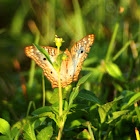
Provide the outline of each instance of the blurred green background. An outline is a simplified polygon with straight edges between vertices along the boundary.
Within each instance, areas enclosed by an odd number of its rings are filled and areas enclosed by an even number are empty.
[[[87,59],[85,62],[79,77],[91,71],[93,72],[93,76],[81,87],[93,91],[104,103],[110,101],[122,91],[125,90],[140,91],[140,60],[139,56],[140,48],[140,0],[64,0],[0,0],[0,74],[0,116],[11,123],[13,123],[26,115],[26,112],[29,101],[34,100],[38,108],[42,105],[42,69],[36,66],[35,74],[30,90],[26,87],[29,87],[31,60],[25,56],[24,47],[31,45],[36,41],[36,32],[40,31],[40,39],[39,44],[44,45],[55,46],[54,39],[56,34],[64,39],[63,47],[61,47],[62,52],[67,48],[71,48],[76,41],[91,33],[95,34],[95,40]],[[113,61],[113,57],[129,40],[133,40],[129,45],[114,62],[121,70],[126,81],[125,84],[120,81],[113,78],[104,70],[104,64],[110,43],[113,50],[109,58],[109,61]],[[51,85],[46,78],[46,95],[48,99],[55,91],[52,90]],[[113,33],[116,26],[118,26],[115,38],[113,39]],[[112,45],[111,40],[113,40]]]

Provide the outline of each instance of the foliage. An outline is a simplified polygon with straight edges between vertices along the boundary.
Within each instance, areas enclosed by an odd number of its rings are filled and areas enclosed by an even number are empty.
[[[92,0],[85,1],[83,0],[79,1],[75,0],[70,1],[60,0],[34,0],[30,1],[26,0],[22,1],[15,0],[9,1],[5,0],[1,0],[0,9],[1,22],[0,25],[0,54],[1,58],[0,65],[0,104],[0,140],[12,140],[25,139],[29,140],[56,139],[58,135],[60,122],[63,118],[64,125],[62,139],[97,139],[101,140],[112,139],[120,139],[124,140],[129,139],[139,139],[140,121],[140,109],[139,105],[140,95],[140,59],[139,55],[140,51],[140,2],[137,0],[107,0],[109,1],[101,0],[96,1]],[[70,46],[69,50],[74,43],[86,35],[91,33],[95,33],[95,41],[84,63],[77,83],[73,83],[64,89],[62,89],[63,97],[63,114],[61,119],[59,115],[59,102],[58,89],[52,89],[49,81],[45,77],[45,81],[41,78],[42,70],[38,67],[35,68],[35,63],[30,61],[24,54],[24,47],[34,43],[37,48],[40,45],[54,46],[54,42],[55,34],[63,38],[64,42],[61,51]]]

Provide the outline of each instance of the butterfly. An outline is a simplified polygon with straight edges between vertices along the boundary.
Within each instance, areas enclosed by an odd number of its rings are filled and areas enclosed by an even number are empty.
[[[73,46],[70,51],[67,48],[64,52],[67,56],[67,58],[66,59],[62,61],[60,71],[61,83],[61,87],[65,88],[68,85],[72,82],[78,80],[78,76],[81,70],[83,62],[87,56],[87,52],[88,54],[90,50],[90,46],[93,44],[95,36],[94,34],[91,34],[86,36],[73,45]],[[59,78],[59,77],[58,73],[51,63],[46,59],[45,55],[40,52],[34,45],[25,47],[25,54],[32,59],[43,69],[43,73],[48,79],[51,82],[52,88],[56,88],[59,87],[59,82],[58,84]],[[57,48],[46,46],[40,46],[46,50],[47,51],[49,55],[52,62],[53,63],[55,62],[58,55],[58,51]],[[60,52],[61,54],[61,51]]]

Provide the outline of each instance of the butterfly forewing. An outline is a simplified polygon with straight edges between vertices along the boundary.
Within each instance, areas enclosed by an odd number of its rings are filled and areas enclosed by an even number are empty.
[[[74,45],[71,49],[72,62],[73,68],[72,67],[73,71],[69,70],[69,74],[70,73],[69,75],[74,74],[73,75],[73,80],[76,81],[77,81],[79,73],[80,73],[82,66],[83,61],[84,61],[87,56],[87,52],[88,54],[90,50],[90,46],[93,44],[94,40],[94,34],[90,34],[92,35],[87,35],[87,36],[83,38],[75,44]]]
[[[25,48],[25,52],[27,56],[33,59],[36,63],[37,64],[43,69],[44,73],[44,74],[49,80],[52,84],[58,83],[58,74],[56,70],[54,68],[42,53],[37,49],[35,49],[37,48],[33,46],[29,46]],[[49,53],[50,58],[52,62],[52,63],[56,61],[57,55],[57,49],[52,47],[44,46],[40,46],[43,48]]]

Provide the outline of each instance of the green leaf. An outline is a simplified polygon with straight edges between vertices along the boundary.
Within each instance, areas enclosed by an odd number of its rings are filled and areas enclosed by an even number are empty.
[[[86,122],[84,119],[79,119],[71,121],[69,128],[75,128],[81,125]]]
[[[53,127],[52,126],[48,126],[46,127],[39,132],[37,136],[37,140],[50,140],[51,136],[52,138],[53,132]]]
[[[26,124],[26,120],[25,119],[22,119],[22,121],[19,121],[15,123],[15,124],[12,126],[12,129],[11,129],[12,140],[14,138],[14,140],[19,140],[19,136],[21,135],[21,131],[23,127]],[[18,130],[18,131],[17,130]],[[17,132],[16,131],[17,131]]]
[[[26,119],[22,119],[22,121],[19,121],[15,123],[12,127],[12,129],[16,127],[16,128],[21,129],[23,126],[23,124],[26,124]]]
[[[59,101],[57,102],[52,105],[52,109],[53,113],[55,113],[58,117],[59,115]],[[62,100],[63,104],[63,109],[65,112],[68,108],[68,102],[64,100]]]
[[[14,136],[14,140],[19,140],[19,136],[21,135],[21,129],[19,130],[18,131]]]
[[[109,102],[103,105],[100,105],[98,109],[99,114],[101,122],[102,124],[104,122],[109,111],[113,106],[116,102],[123,98],[121,95],[120,97],[119,97],[115,100],[111,102]]]
[[[32,112],[32,115],[37,115],[48,112],[51,112],[51,110],[50,106],[45,106],[40,108],[39,108]]]
[[[65,100],[63,100],[63,110],[67,110],[68,108],[68,102]]]
[[[109,62],[105,64],[107,72],[108,72],[108,74],[117,79],[121,81],[124,81],[125,80],[123,76],[121,71],[117,65],[113,63],[109,63]]]
[[[34,120],[36,121],[33,121],[32,125],[34,129],[35,129],[40,126],[46,123],[45,122],[46,117],[41,117],[37,119]]]
[[[9,123],[7,121],[1,118],[0,119],[0,134],[1,132],[4,136],[5,135],[9,137],[10,140],[11,138],[10,126]]]
[[[49,55],[47,52],[46,50],[45,52],[45,49],[34,43],[32,44],[43,54],[44,54],[47,59],[50,63],[51,64],[53,65]]]
[[[90,73],[86,75],[81,78],[78,82],[75,88],[73,88],[73,90],[71,94],[70,95],[69,102],[69,106],[71,106],[74,100],[77,96],[79,91],[79,86],[85,82],[89,77],[89,75],[90,77],[92,73]]]
[[[59,115],[59,101],[58,101],[52,105],[52,110],[58,117]]]
[[[49,118],[54,120],[56,123],[55,114],[51,112],[47,112],[40,114],[34,117],[40,117],[38,118],[43,117],[49,117]]]
[[[24,133],[23,132],[24,139],[29,140],[36,140],[36,139],[33,126],[29,123],[31,122],[27,122],[27,123],[24,127],[23,129]]]
[[[55,88],[54,91],[54,93],[51,93],[51,96],[49,100],[50,103],[53,104],[59,100],[59,96],[57,88]],[[55,91],[56,91],[56,92],[55,93]]]
[[[100,100],[97,98],[95,94],[90,91],[83,89],[85,90],[81,90],[78,95],[78,97],[92,102],[99,104],[101,104]]]
[[[128,103],[128,105],[132,105],[133,104],[139,100],[140,100],[140,92],[139,92],[135,94],[133,94],[135,95],[131,97]]]
[[[122,102],[123,102],[123,104],[121,108],[121,110],[123,110],[129,107],[129,106],[132,105],[133,102],[132,101],[135,98],[135,95],[137,96],[135,92],[132,91],[129,91],[129,90],[124,90],[123,92],[121,92],[121,95],[123,95],[125,98],[124,97]],[[133,96],[134,96],[134,97]],[[132,97],[133,97],[133,98]],[[131,98],[132,98],[132,99]],[[131,100],[130,100],[131,99]],[[129,104],[128,104],[129,103]]]
[[[108,103],[107,103],[103,105],[99,106],[98,110],[100,118],[101,123],[103,123],[105,120],[108,112],[111,108],[113,106],[114,102],[110,102]]]
[[[83,131],[78,134],[76,138],[78,139],[89,140],[91,139],[91,137],[88,131],[86,130],[88,129],[84,129]]]
[[[17,137],[17,135],[20,130],[18,128],[14,127],[11,131],[12,139],[16,137]]]
[[[139,100],[140,100],[140,92],[137,93],[129,91],[125,91],[129,93],[129,94],[130,95],[126,94],[125,99],[126,99],[128,100],[124,102],[126,103],[122,106],[122,109],[126,109],[127,108]]]
[[[69,106],[71,109],[72,104],[74,100],[77,96],[79,91],[79,86],[75,87],[77,88],[73,88],[73,90],[71,94],[70,93],[69,102]]]
[[[112,113],[113,117],[110,118],[108,122],[109,123],[110,123],[119,117],[126,114],[126,113],[130,111],[128,110],[124,110],[122,111],[117,111]]]
[[[85,83],[87,79],[91,76],[92,72],[88,73],[88,74],[84,76],[80,79],[79,80],[76,86],[80,86],[81,84]]]
[[[7,136],[0,136],[0,140],[9,140],[9,137]],[[12,139],[11,138],[11,140],[12,140]]]
[[[74,104],[70,107],[72,108],[76,108],[76,110],[80,110],[83,109],[81,110],[85,109],[90,108],[88,104],[78,103],[79,104]]]

